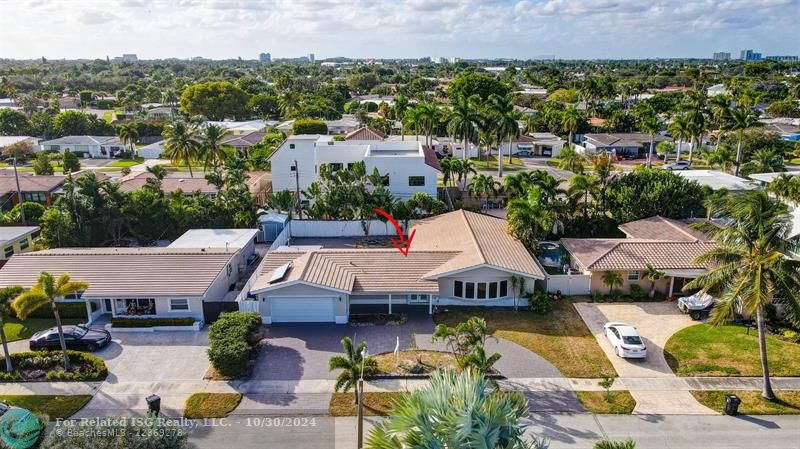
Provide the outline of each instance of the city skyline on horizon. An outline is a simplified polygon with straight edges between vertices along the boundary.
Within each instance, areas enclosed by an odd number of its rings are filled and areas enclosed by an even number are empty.
[[[317,61],[341,56],[356,59],[416,59],[431,56],[470,59],[534,59],[543,55],[554,55],[558,59],[711,59],[716,52],[730,52],[734,60],[742,49],[752,49],[765,55],[797,55],[800,51],[800,31],[793,21],[800,11],[800,0],[693,0],[674,5],[662,0],[491,0],[298,0],[182,0],[174,2],[162,0],[76,0],[71,3],[32,0],[0,4],[0,59],[94,59],[133,53],[145,60],[201,57],[211,59],[258,59],[259,52],[271,52],[272,59],[295,58],[315,53]],[[30,26],[37,23],[35,38],[31,38]]]

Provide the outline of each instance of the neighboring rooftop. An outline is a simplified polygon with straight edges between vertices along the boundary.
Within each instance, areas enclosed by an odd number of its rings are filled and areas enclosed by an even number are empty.
[[[352,131],[345,135],[345,140],[374,140],[379,141],[383,140],[386,136],[385,134],[379,131],[369,127],[365,126]]]
[[[596,146],[640,146],[646,142],[650,142],[650,136],[645,133],[592,133],[584,135],[585,139]],[[654,138],[654,142],[667,141],[671,139],[657,134]]]
[[[42,145],[68,145],[89,146],[112,145],[121,145],[121,143],[118,136],[95,136],[82,135],[78,136],[66,136],[51,140],[41,142]]]
[[[56,249],[16,254],[0,270],[0,287],[15,285],[31,286],[35,283],[41,272],[47,272],[56,277],[68,272],[74,280],[87,281],[91,286],[84,292],[83,297],[105,298],[131,295],[131,297],[202,296],[231,260],[234,254],[221,250],[158,248],[102,248]]]
[[[565,238],[560,241],[570,254],[573,261],[577,261],[584,269],[592,271],[640,270],[649,263],[659,270],[672,269],[701,269],[705,267],[694,262],[697,257],[706,253],[715,247],[715,242],[679,242],[637,239],[581,239]]]
[[[248,147],[259,144],[267,133],[264,131],[256,131],[243,135],[235,135],[231,136],[221,143],[233,147]]]
[[[216,194],[218,190],[217,187],[209,183],[204,177],[192,178],[167,176],[161,180],[161,190],[166,193],[170,193],[175,192],[180,189],[184,194],[191,194],[198,191],[203,194]],[[137,172],[124,176],[119,179],[121,192],[130,192],[139,190],[147,184],[147,179],[155,179],[155,176],[149,172]]]
[[[0,246],[16,241],[25,236],[31,233],[37,232],[41,229],[37,226],[7,226],[5,227],[0,227]]]
[[[673,172],[684,178],[695,181],[702,185],[710,187],[713,190],[718,190],[723,188],[732,191],[751,190],[757,188],[757,185],[751,181],[724,172],[712,170],[681,170]]]
[[[28,136],[0,136],[0,149],[14,144],[19,142],[28,141],[34,142],[40,139]]]
[[[756,173],[750,174],[748,177],[754,180],[762,183],[769,184],[777,178],[781,176],[795,176],[800,175],[800,171],[793,171],[791,172],[778,172]]]
[[[170,244],[167,248],[223,248],[238,249],[242,248],[255,238],[258,231],[257,229],[193,229],[186,232]]]
[[[710,239],[701,232],[690,228],[687,224],[680,221],[659,216],[655,216],[619,225],[618,227],[629,239],[643,239],[654,240],[694,242],[703,241],[710,241]]]

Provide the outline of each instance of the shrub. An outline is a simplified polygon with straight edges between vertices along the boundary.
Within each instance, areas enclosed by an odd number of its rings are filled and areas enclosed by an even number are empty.
[[[86,306],[84,302],[59,302],[57,306],[61,319],[87,319]],[[53,318],[53,313],[50,305],[46,305],[38,309],[29,315],[32,318]],[[97,309],[93,302],[93,310]]]
[[[102,381],[108,376],[108,369],[103,359],[87,353],[69,350],[68,355],[73,366],[74,372],[64,372],[62,365],[63,361],[61,352],[57,351],[43,352],[29,352],[11,354],[13,364],[21,370],[45,370],[47,378],[51,380],[84,381]],[[11,374],[7,373],[0,373],[0,380],[7,381],[21,381],[20,373],[16,372]],[[0,356],[0,365],[4,365],[5,358]]]
[[[112,320],[112,327],[121,328],[146,328],[160,326],[190,326],[194,324],[195,319],[190,317],[180,318],[136,318],[114,317]]]
[[[644,290],[640,285],[636,284],[632,284],[630,287],[630,293],[629,291],[630,298],[634,301],[640,301],[645,298],[646,294]]]
[[[259,314],[254,312],[233,312],[223,314],[209,328],[209,348],[208,353],[210,362],[216,371],[225,377],[236,378],[246,375],[248,362],[253,351],[254,336],[261,325],[261,318]]]
[[[327,134],[328,130],[327,126],[324,121],[320,120],[310,119],[297,119],[293,124],[293,134],[297,135],[306,134],[320,134],[324,135]]]
[[[795,331],[790,329],[784,329],[782,333],[783,338],[788,341],[797,343],[800,342],[800,332]]]
[[[614,289],[611,293],[609,298],[611,302],[617,302],[621,300],[623,296],[622,291],[618,289]]]
[[[552,304],[551,299],[545,291],[541,290],[536,290],[528,295],[528,307],[530,311],[535,313],[544,315],[549,313],[552,309]]]

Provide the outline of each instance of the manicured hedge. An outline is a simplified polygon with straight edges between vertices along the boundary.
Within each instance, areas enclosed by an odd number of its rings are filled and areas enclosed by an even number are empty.
[[[223,314],[209,328],[209,342],[210,346],[208,353],[211,364],[218,373],[226,377],[235,378],[244,376],[247,372],[247,366],[254,349],[254,344],[257,343],[255,336],[261,325],[261,318],[259,314],[254,312],[233,312]]]
[[[57,305],[61,319],[80,319],[87,320],[87,315],[86,306],[85,302],[59,302]],[[34,318],[53,318],[53,314],[51,306],[48,304],[34,311],[30,316]],[[97,307],[93,305],[93,311]]]
[[[192,326],[196,320],[190,317],[184,318],[135,318],[115,317],[111,319],[112,327],[119,328],[146,328],[160,326]]]
[[[53,381],[102,381],[108,376],[108,369],[103,359],[88,353],[67,350],[73,369],[72,373],[63,371],[63,360],[61,351],[33,352],[14,353],[11,357],[15,369],[14,373],[0,372],[0,381],[24,381],[19,371],[41,370],[46,371],[47,379]],[[0,366],[5,366],[5,358],[0,356]]]

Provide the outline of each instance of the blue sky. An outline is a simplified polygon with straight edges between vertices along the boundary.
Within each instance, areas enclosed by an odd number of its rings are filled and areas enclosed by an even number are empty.
[[[545,55],[567,58],[709,57],[715,51],[730,51],[735,57],[742,48],[752,48],[765,54],[800,54],[800,0],[514,0],[151,0],[0,0],[0,58],[92,58],[134,53],[145,59],[200,56],[217,59],[240,57],[253,60],[263,50],[277,57],[298,56],[313,52],[318,59],[331,56],[384,57],[458,56],[463,58],[502,57],[528,58]]]

